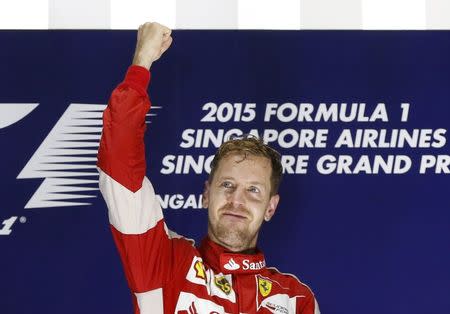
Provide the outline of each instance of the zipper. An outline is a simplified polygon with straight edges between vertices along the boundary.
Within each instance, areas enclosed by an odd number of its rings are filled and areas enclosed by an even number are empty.
[[[233,274],[232,277],[233,287],[234,293],[235,291],[236,302],[237,310],[239,310],[235,313],[232,314],[238,314],[242,312],[240,312],[239,295],[239,291],[238,280],[237,276]]]

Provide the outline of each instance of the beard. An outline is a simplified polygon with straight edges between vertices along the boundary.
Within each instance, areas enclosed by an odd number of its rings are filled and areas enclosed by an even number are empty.
[[[209,229],[220,243],[218,243],[234,251],[242,251],[254,247],[259,229],[253,232],[250,231],[248,221],[235,223],[235,222],[218,218],[217,222],[214,224],[209,217],[208,220]],[[218,210],[219,217],[221,213],[229,211],[234,207],[230,204],[227,204]],[[239,208],[239,213],[244,215],[249,218],[252,217],[251,212],[246,208]]]

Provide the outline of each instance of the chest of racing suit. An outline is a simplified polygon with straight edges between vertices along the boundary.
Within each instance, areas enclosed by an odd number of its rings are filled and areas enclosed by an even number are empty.
[[[103,129],[98,156],[98,164],[100,175],[100,189],[108,207],[108,214],[113,237],[121,258],[128,284],[132,293],[135,313],[140,314],[170,313],[185,314],[254,313],[290,313],[315,314],[320,313],[312,291],[294,276],[281,273],[274,268],[267,268],[263,253],[258,250],[253,254],[240,254],[228,252],[222,247],[206,237],[197,249],[192,242],[170,231],[166,226],[161,207],[151,183],[146,176],[146,168],[144,134],[146,130],[145,117],[150,108],[150,103],[147,93],[150,74],[145,68],[131,65],[124,80],[113,92],[103,115]]]

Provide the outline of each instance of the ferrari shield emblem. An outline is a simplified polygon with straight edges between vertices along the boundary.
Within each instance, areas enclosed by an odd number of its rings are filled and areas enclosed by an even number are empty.
[[[258,278],[258,285],[260,294],[264,297],[266,297],[270,294],[272,287],[272,282],[268,280],[262,278]]]

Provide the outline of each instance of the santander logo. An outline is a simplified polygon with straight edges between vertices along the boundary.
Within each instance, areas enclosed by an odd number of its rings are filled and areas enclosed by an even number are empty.
[[[265,261],[265,260],[255,262],[251,262],[248,260],[243,260],[243,270],[259,270],[265,267],[266,266]]]
[[[236,263],[233,259],[232,257],[223,267],[228,270],[232,271],[234,270],[238,270],[240,267],[240,265]]]
[[[266,266],[264,255],[261,253],[251,255],[245,254],[222,253],[220,258],[221,266],[222,270],[226,273],[230,272],[233,273],[240,273],[244,272],[249,273],[256,273],[260,272],[260,270],[265,268]]]

